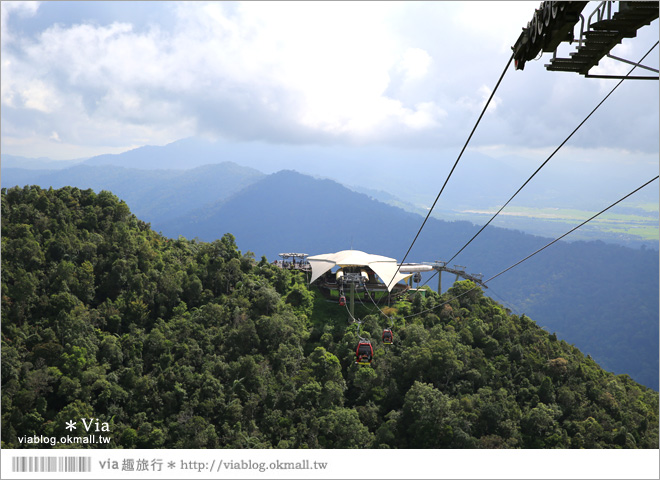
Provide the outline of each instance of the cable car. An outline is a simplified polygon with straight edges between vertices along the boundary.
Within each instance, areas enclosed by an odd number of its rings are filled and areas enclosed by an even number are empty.
[[[389,329],[385,329],[382,334],[382,338],[383,344],[389,345],[393,344],[393,332]]]
[[[343,295],[342,294],[339,298],[339,305],[341,306],[345,306],[346,304],[346,297]]]
[[[368,365],[371,363],[373,356],[373,347],[369,341],[360,341],[356,349],[356,364],[364,365]]]

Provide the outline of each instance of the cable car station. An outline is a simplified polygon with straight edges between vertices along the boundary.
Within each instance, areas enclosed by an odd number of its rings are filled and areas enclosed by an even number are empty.
[[[356,250],[345,250],[340,252],[311,256],[304,253],[281,253],[282,260],[276,260],[272,264],[284,269],[293,269],[311,273],[310,284],[314,283],[325,297],[336,301],[343,306],[348,304],[351,315],[354,311],[354,302],[357,295],[362,295],[363,298],[390,304],[393,300],[408,297],[407,293],[425,292],[419,288],[423,272],[437,271],[438,275],[438,294],[442,291],[442,271],[456,276],[456,282],[460,278],[467,279],[482,287],[488,288],[482,281],[484,275],[466,273],[465,266],[457,265],[451,267],[440,261],[420,263],[406,263],[400,264],[393,258],[371,254]]]

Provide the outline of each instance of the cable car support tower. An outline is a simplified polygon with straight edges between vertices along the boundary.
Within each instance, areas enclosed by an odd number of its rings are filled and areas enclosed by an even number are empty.
[[[457,275],[455,281],[458,281],[459,277],[472,281],[481,287],[488,288],[486,284],[483,281],[483,273],[471,274],[465,272],[465,266],[458,265],[454,265],[453,268],[447,266],[445,261],[437,261],[432,264],[433,269],[437,271],[438,275],[438,294],[442,294],[442,271]]]
[[[545,66],[548,71],[574,72],[589,78],[658,80],[658,69],[642,65],[610,54],[611,50],[626,38],[635,38],[638,30],[658,18],[660,9],[658,1],[602,1],[586,19],[582,12],[589,2],[581,1],[543,1],[512,47],[516,70],[523,70],[526,62],[534,59],[543,52],[552,52],[553,56]],[[588,72],[605,56],[611,59],[626,63],[654,72],[657,76],[643,76],[592,75]],[[557,57],[557,48],[562,42],[577,43],[576,51],[570,53],[568,58]],[[575,27],[580,22],[579,37],[574,33]],[[618,10],[614,12],[613,5],[618,2]]]

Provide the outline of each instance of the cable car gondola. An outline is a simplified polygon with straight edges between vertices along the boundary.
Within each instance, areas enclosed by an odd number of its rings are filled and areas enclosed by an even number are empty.
[[[368,365],[371,363],[373,356],[373,347],[369,341],[360,341],[356,349],[356,364],[364,365]]]
[[[389,345],[393,344],[393,332],[389,329],[385,329],[382,334],[382,338],[383,344]]]

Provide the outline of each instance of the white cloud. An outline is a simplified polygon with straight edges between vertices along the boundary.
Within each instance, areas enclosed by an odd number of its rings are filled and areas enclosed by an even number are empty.
[[[455,9],[451,20],[462,33],[460,37],[455,39],[455,46],[459,48],[461,43],[474,45],[481,43],[486,48],[494,48],[503,53],[511,53],[511,47],[515,42],[522,30],[532,18],[534,12],[539,6],[540,1],[464,1],[462,2],[452,2]],[[501,34],[507,32],[506,36]]]
[[[389,74],[398,61],[407,79],[417,79],[426,74],[431,58],[423,49],[399,46],[386,26],[394,7],[387,3],[376,7],[366,3],[243,3],[231,11],[222,3],[184,4],[177,5],[180,27],[172,32],[163,32],[156,28],[138,33],[127,23],[104,25],[78,24],[65,28],[56,25],[43,32],[37,41],[25,48],[25,59],[12,58],[17,80],[3,89],[3,103],[15,107],[14,97],[21,95],[27,107],[53,114],[55,104],[76,108],[87,129],[95,122],[100,130],[107,131],[106,120],[111,119],[161,128],[158,123],[177,122],[177,118],[195,114],[179,95],[217,105],[219,117],[227,103],[240,110],[242,101],[246,100],[287,122],[331,136],[374,137],[379,129],[392,124],[414,130],[435,124],[429,101],[421,111],[385,94],[391,80]],[[19,85],[36,73],[35,65],[39,65],[40,77],[27,89]],[[218,121],[218,127],[224,128],[227,121]],[[213,129],[211,121],[202,128]]]
[[[447,117],[447,112],[436,105],[432,102],[425,102],[416,105],[415,111],[410,113],[405,119],[405,123],[412,128],[417,129],[424,129],[438,127],[441,125],[441,120]]]
[[[463,95],[457,100],[457,104],[462,108],[474,113],[480,114],[492,93],[492,89],[486,85],[482,84],[473,92],[468,95]],[[488,107],[487,113],[494,113],[498,105],[502,102],[501,98],[496,95],[494,95]]]
[[[398,66],[398,70],[404,73],[406,81],[409,81],[423,78],[427,73],[432,60],[430,55],[424,50],[420,48],[408,48],[405,52],[403,58]]]
[[[136,25],[123,18],[122,22],[73,21],[65,25],[53,25],[35,35],[12,39],[11,48],[5,48],[5,34],[11,34],[13,14],[40,15],[36,3],[2,2],[3,42],[1,95],[4,145],[25,138],[42,138],[45,146],[56,131],[61,145],[78,144],[88,149],[145,143],[162,144],[190,135],[201,134],[277,142],[404,143],[447,145],[463,142],[493,88],[520,30],[539,2],[245,2],[191,2],[156,4],[155,8],[168,8],[170,25]],[[555,144],[579,120],[585,105],[596,105],[601,93],[581,77],[545,71],[540,62],[530,62],[524,72],[509,70],[489,109],[489,117],[473,140],[475,146],[503,143],[538,148]],[[649,143],[644,132],[657,124],[657,111],[641,103],[615,120],[624,125],[631,115],[649,124],[630,135],[620,135],[621,141]],[[606,134],[610,121],[603,116],[592,135],[580,141],[616,142],[615,136]],[[647,95],[640,88],[636,98]]]
[[[10,15],[31,16],[37,12],[40,2],[34,1],[2,1],[0,4],[0,31],[1,43],[3,47],[8,43],[12,41],[14,37],[9,26],[9,21]]]
[[[492,89],[485,85],[483,85],[479,88],[478,92],[482,100],[481,105],[482,109],[486,104],[493,93]],[[487,113],[492,113],[496,110],[498,105],[502,102],[501,98],[494,94],[488,106]]]
[[[52,113],[56,108],[60,106],[59,101],[55,94],[54,90],[50,86],[39,80],[36,80],[19,87],[18,93],[22,99],[24,106],[29,109],[33,109],[45,113]]]

